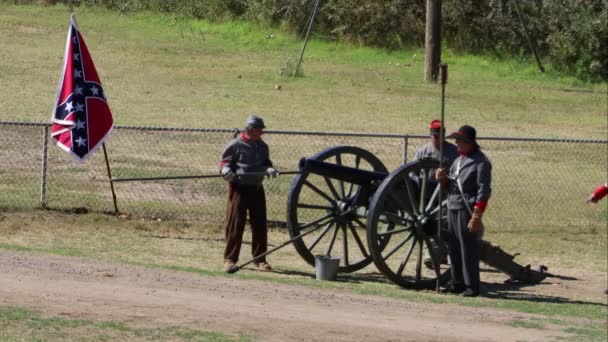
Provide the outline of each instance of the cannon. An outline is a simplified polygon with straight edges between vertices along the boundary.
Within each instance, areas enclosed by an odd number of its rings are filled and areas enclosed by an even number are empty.
[[[439,218],[440,205],[438,200],[441,189],[430,175],[440,165],[437,159],[427,159],[406,163],[390,173],[378,158],[369,151],[353,146],[336,146],[325,150],[309,158],[303,158],[299,163],[300,173],[292,180],[287,205],[287,226],[297,252],[308,264],[315,266],[315,256],[336,256],[340,258],[338,272],[348,273],[362,269],[373,262],[378,270],[388,279],[399,286],[418,289],[433,288],[437,282],[444,283],[449,279],[449,265],[440,259],[440,250],[446,250],[446,242],[438,239],[438,219],[442,220],[443,237],[447,236],[447,213],[445,195],[441,204],[443,215]],[[548,274],[545,267],[538,271],[520,265],[513,261],[514,257],[486,241],[480,241],[482,261],[508,274],[512,280],[528,283],[541,282]],[[425,248],[429,251],[431,262],[425,266]],[[305,238],[295,238],[304,234]]]

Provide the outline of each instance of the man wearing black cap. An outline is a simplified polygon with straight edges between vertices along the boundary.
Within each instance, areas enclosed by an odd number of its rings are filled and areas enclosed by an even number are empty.
[[[448,192],[448,246],[451,263],[452,282],[446,291],[453,293],[459,293],[463,296],[472,297],[479,295],[480,287],[479,263],[480,259],[478,242],[483,234],[483,227],[481,219],[491,194],[491,164],[476,142],[476,131],[472,126],[464,125],[456,132],[452,133],[448,138],[454,138],[460,155],[449,168],[449,177],[443,169],[437,169],[436,178]]]
[[[442,126],[440,120],[432,120],[429,126],[430,132],[430,141],[417,149],[412,161],[428,158],[440,159],[440,152],[441,130],[445,130]],[[448,168],[459,155],[456,146],[446,141],[443,141],[443,158],[445,167]],[[434,236],[430,237],[431,243],[435,247],[439,254],[438,257],[441,263],[446,263],[447,261],[445,248],[442,248],[443,244],[438,243]],[[433,169],[428,175],[429,189],[432,193],[437,183]],[[427,268],[432,269],[433,267],[432,259],[429,251],[425,249],[424,263]],[[411,178],[420,186],[420,175],[411,175]]]
[[[224,228],[226,243],[224,254],[224,271],[229,272],[234,269],[239,257],[241,244],[248,211],[252,232],[252,253],[254,257],[267,252],[267,219],[265,193],[262,183],[265,175],[275,178],[278,173],[269,158],[269,149],[267,145],[261,138],[265,126],[262,118],[252,115],[246,121],[246,126],[244,132],[234,139],[225,147],[220,164],[220,172],[229,183],[228,200]],[[262,258],[255,263],[259,271],[272,271],[272,267]]]

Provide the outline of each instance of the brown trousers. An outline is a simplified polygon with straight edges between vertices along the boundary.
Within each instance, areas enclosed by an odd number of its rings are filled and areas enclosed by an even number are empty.
[[[247,218],[247,211],[249,211],[249,218],[252,230],[252,253],[253,257],[260,255],[267,251],[267,219],[265,193],[263,186],[239,185],[241,184],[229,183],[228,201],[224,226],[226,245],[224,252],[224,260],[230,260],[236,263],[239,257],[244,230]],[[265,262],[265,258],[261,258],[257,262]]]

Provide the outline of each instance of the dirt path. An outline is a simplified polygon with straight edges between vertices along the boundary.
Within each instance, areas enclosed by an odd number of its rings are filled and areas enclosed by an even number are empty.
[[[499,310],[427,303],[413,303],[397,299],[358,295],[329,290],[249,280],[202,276],[188,273],[159,270],[50,255],[19,252],[0,251],[0,304],[32,308],[54,315],[77,319],[122,321],[133,326],[159,327],[175,325],[234,334],[254,335],[259,341],[391,341],[418,340],[539,341],[564,334],[560,331],[549,328],[544,330],[516,328],[507,323],[515,319],[526,319],[528,315]]]

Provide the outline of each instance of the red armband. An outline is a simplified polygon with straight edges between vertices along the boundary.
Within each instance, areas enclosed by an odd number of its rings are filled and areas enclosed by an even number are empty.
[[[477,203],[476,201],[475,207],[480,209],[481,211],[485,211],[486,207],[488,202],[486,201],[478,201]]]

